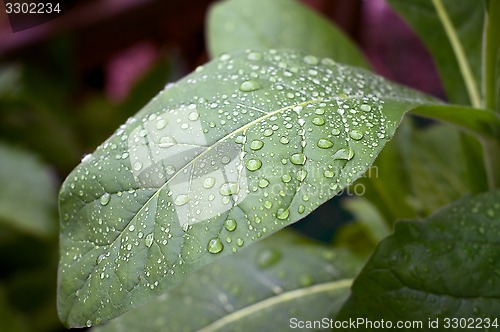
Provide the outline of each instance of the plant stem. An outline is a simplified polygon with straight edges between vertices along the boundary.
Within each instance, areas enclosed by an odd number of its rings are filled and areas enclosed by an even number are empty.
[[[462,45],[458,37],[454,26],[446,12],[441,0],[431,0],[434,6],[445,31],[449,39],[454,52],[470,98],[471,104],[474,108],[482,108],[482,102],[476,81],[468,62]]]

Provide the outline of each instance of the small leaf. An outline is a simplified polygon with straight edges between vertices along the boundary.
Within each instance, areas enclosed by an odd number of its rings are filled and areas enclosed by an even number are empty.
[[[281,232],[236,255],[220,261],[204,268],[168,293],[120,317],[95,331],[109,332],[126,330],[131,332],[138,331],[244,331],[283,330],[283,326],[289,326],[292,317],[302,321],[333,317],[348,296],[352,278],[357,272],[361,261],[344,250],[336,250],[306,241],[293,233]]]
[[[377,243],[390,234],[391,230],[383,217],[374,204],[367,200],[360,197],[359,198],[349,199],[343,202],[346,209],[354,215],[356,220],[360,223],[373,243],[377,244]]]
[[[194,271],[222,256],[232,253],[302,218],[350,184],[368,168],[384,145],[392,136],[404,113],[419,104],[431,101],[419,94],[390,83],[373,74],[294,51],[250,51],[224,55],[175,84],[170,85],[124,125],[69,175],[60,191],[61,230],[58,304],[60,318],[70,326],[90,325],[108,320],[174,287]]]
[[[500,276],[496,271],[500,263],[500,253],[498,249],[500,229],[500,190],[476,196],[463,198],[423,221],[406,221],[397,223],[395,233],[381,242],[373,255],[353,284],[351,297],[341,310],[337,320],[361,317],[371,320],[383,319],[395,323],[397,321],[422,320],[425,324],[429,319],[442,318],[486,318],[495,319],[500,307]]]
[[[433,57],[449,100],[454,103],[465,105],[481,106],[480,97],[482,49],[481,43],[483,28],[484,5],[481,1],[469,0],[464,1],[448,0],[389,0],[388,2],[413,28],[420,37]]]
[[[29,233],[33,235],[45,237],[53,235],[56,229],[55,220],[55,200],[56,196],[55,184],[49,171],[45,165],[28,153],[8,146],[0,143],[0,222],[14,229]]]
[[[208,44],[210,52],[213,57],[226,53],[252,48],[261,49],[278,48],[299,49],[318,56],[329,57],[336,61],[350,65],[368,68],[367,62],[362,53],[350,39],[331,22],[295,0],[226,0],[215,4],[210,10],[208,20]]]

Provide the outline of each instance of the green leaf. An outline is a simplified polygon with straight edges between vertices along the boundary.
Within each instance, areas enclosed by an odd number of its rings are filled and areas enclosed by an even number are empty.
[[[486,108],[500,112],[500,1],[489,1],[487,4],[487,9],[485,34],[484,57],[484,88]]]
[[[281,232],[234,256],[229,257],[204,268],[168,293],[120,317],[95,331],[109,332],[126,330],[131,332],[138,331],[242,331],[283,330],[283,326],[289,326],[291,317],[295,317],[299,320],[320,320],[325,317],[333,317],[348,296],[352,279],[360,267],[360,260],[343,250],[333,249],[307,241],[303,238],[288,232]]]
[[[421,320],[426,324],[429,319],[439,318],[443,329],[443,318],[496,318],[500,307],[500,276],[497,272],[500,261],[500,253],[498,249],[500,229],[500,190],[476,196],[463,198],[424,221],[406,221],[397,223],[394,234],[382,241],[352,286],[352,294],[337,317],[338,320],[361,317],[371,320],[383,319],[394,323],[398,320]]]
[[[410,187],[408,200],[416,212],[417,216],[427,216],[441,207],[454,201],[465,194],[473,192],[469,179],[467,164],[468,155],[461,144],[460,132],[450,126],[437,125],[421,130],[407,126],[406,137],[400,141],[400,147],[403,158],[402,163],[405,168]],[[481,176],[471,181],[486,181],[484,172]],[[484,169],[481,158],[476,162],[478,169]]]
[[[482,1],[470,0],[463,1],[449,0],[388,0],[389,4],[410,24],[423,41],[434,58],[449,100],[454,103],[473,106],[477,108],[481,107],[481,97],[480,93],[482,50],[481,40],[483,28],[484,5]]]
[[[61,228],[58,305],[61,320],[70,326],[90,325],[108,320],[168,290],[185,279],[187,275],[218,258],[236,251],[302,218],[362,175],[394,132],[404,113],[418,104],[431,101],[419,94],[390,83],[373,74],[295,51],[246,52],[224,55],[175,84],[170,85],[124,125],[70,174],[61,188],[60,197]]]
[[[497,139],[500,137],[500,116],[491,111],[453,105],[425,105],[412,110],[413,114],[430,118],[453,125],[467,133],[473,134],[480,138]]]
[[[53,235],[56,229],[55,220],[55,205],[56,193],[54,180],[46,166],[29,153],[8,146],[0,143],[0,222],[14,229],[29,233],[33,235],[45,237]]]
[[[329,57],[342,63],[367,68],[369,67],[363,55],[353,42],[337,28],[334,24],[295,0],[226,0],[212,6],[208,18],[208,43],[210,54],[214,57],[222,54],[251,48],[260,49],[280,48],[299,49],[311,54],[324,57]]]

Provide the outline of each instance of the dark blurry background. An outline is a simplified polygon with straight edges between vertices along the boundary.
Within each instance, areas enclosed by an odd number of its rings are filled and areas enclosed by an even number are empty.
[[[204,37],[205,14],[212,0],[84,0],[63,16],[33,28],[13,33],[3,7],[0,13],[0,141],[30,152],[50,169],[56,189],[86,153],[91,152],[130,116],[134,114],[166,84],[177,80],[208,60]],[[382,0],[304,0],[303,2],[332,20],[360,46],[377,72],[390,79],[440,97],[444,95],[430,57],[416,37]],[[39,330],[48,331],[62,329],[55,315],[55,280],[57,260],[57,231],[49,239],[35,240],[28,236],[15,236],[15,241],[0,242],[0,314],[8,312],[21,318],[15,329],[24,331]],[[351,218],[339,205],[337,199],[322,205],[313,215],[295,224],[303,233],[329,242],[336,227]],[[9,303],[14,309],[2,311],[3,302]],[[57,214],[54,208],[54,225],[57,225]],[[22,253],[17,250],[21,244],[25,249]],[[35,280],[29,276],[37,273]]]

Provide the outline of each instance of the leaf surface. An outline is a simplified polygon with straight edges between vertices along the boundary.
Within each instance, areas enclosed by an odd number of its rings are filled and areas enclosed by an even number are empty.
[[[335,315],[347,297],[351,281],[360,266],[360,260],[344,250],[334,249],[308,241],[301,237],[290,232],[281,232],[243,251],[239,255],[226,258],[202,269],[197,273],[169,292],[146,304],[125,314],[106,325],[95,329],[95,331],[109,332],[126,330],[131,332],[148,330],[153,331],[249,331],[282,330],[284,326],[288,326],[292,317],[302,320],[317,320]]]
[[[266,52],[246,51],[220,57],[175,84],[169,85],[135,116],[131,118],[68,176],[60,191],[61,228],[58,306],[61,320],[70,326],[90,325],[108,320],[172,288],[194,271],[218,258],[234,252],[302,218],[351,183],[369,167],[384,145],[392,136],[404,113],[417,105],[432,101],[417,93],[388,82],[373,74],[294,51],[271,51]]]
[[[264,49],[277,48],[299,49],[318,56],[329,57],[336,61],[350,65],[368,68],[369,66],[362,53],[348,37],[330,21],[313,11],[296,0],[227,0],[216,4],[211,8],[208,18],[208,44],[211,55],[215,57],[225,53],[252,48]]]
[[[500,302],[500,277],[496,270],[500,263],[499,239],[500,229],[500,190],[475,196],[462,198],[423,221],[405,221],[397,223],[394,234],[382,241],[353,284],[351,296],[342,309],[337,319],[341,320],[359,317],[365,317],[370,320],[383,319],[394,323],[398,320],[421,320],[425,323],[430,319],[440,318],[442,329],[445,318],[489,318],[492,323],[498,313]]]

